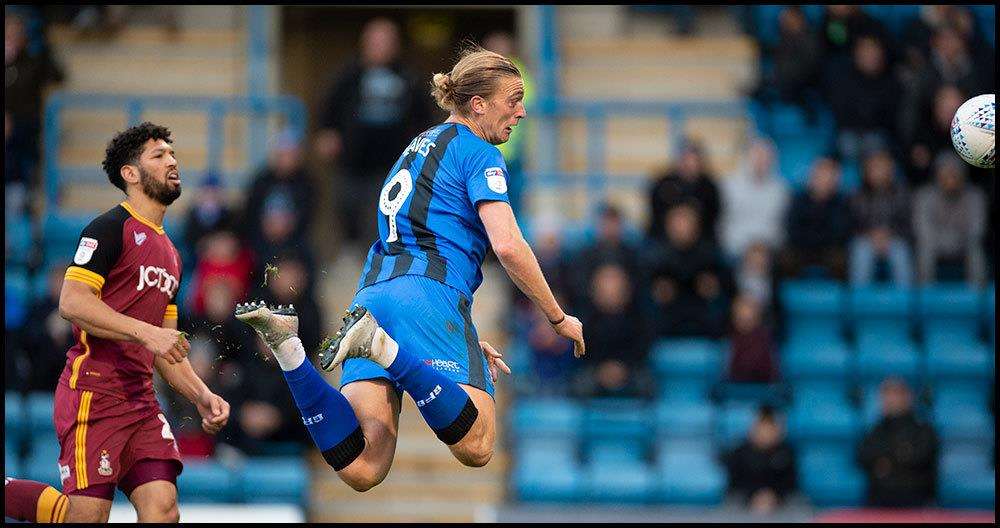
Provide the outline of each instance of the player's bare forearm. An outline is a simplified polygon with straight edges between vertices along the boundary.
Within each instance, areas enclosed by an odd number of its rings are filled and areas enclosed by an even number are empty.
[[[154,363],[155,368],[167,383],[176,391],[190,401],[197,403],[209,390],[193,369],[190,363],[186,358],[177,363],[171,364],[164,358],[156,357]],[[163,328],[178,329],[177,319],[171,318],[164,318]]]
[[[491,245],[499,260],[516,286],[540,309],[550,321],[558,321],[565,315],[555,298],[541,270],[536,257],[530,247],[524,239],[509,205],[503,202],[486,202],[479,207],[479,213],[490,240]]]
[[[93,289],[86,284],[73,280],[64,280],[59,302],[60,315],[91,335],[99,338],[138,343],[142,343],[142,336],[152,325],[120,313],[114,310],[101,300]]]

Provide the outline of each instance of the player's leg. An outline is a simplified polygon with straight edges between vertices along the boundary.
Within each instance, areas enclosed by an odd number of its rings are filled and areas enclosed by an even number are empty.
[[[493,398],[486,392],[481,389],[468,385],[461,384],[461,388],[465,390],[477,408],[478,416],[472,426],[464,437],[456,443],[448,446],[455,457],[466,466],[475,467],[485,466],[491,459],[494,451],[495,435],[495,403]]]
[[[308,360],[303,346],[297,335],[297,318],[292,307],[271,310],[261,302],[237,307],[237,318],[255,328],[275,356],[310,435],[329,465],[337,471],[344,469],[362,453],[365,447],[365,437],[351,404],[338,390],[330,386]]]
[[[142,484],[134,488],[127,494],[130,501],[136,509],[138,522],[175,523],[179,522],[180,516],[177,501],[177,489],[175,483],[169,480],[154,480]],[[167,462],[165,461],[149,461],[153,462]]]
[[[393,461],[398,432],[398,422],[401,406],[399,394],[391,381],[383,378],[354,381],[343,386],[341,392],[351,404],[363,431],[365,440],[363,452],[352,462],[337,473],[341,479],[355,490],[361,492],[368,490],[382,482],[388,473]]]
[[[34,481],[6,477],[4,494],[5,502],[5,517],[20,521],[43,523],[60,523],[67,522],[67,514],[70,507],[71,497],[61,493],[54,488],[46,484]]]

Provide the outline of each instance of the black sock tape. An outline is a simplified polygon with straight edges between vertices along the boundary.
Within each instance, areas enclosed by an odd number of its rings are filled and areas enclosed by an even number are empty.
[[[435,433],[440,440],[448,445],[452,445],[462,440],[471,429],[475,422],[479,413],[471,398],[469,398],[459,415],[451,425],[439,430],[435,430]]]
[[[351,463],[363,452],[365,445],[365,438],[359,425],[351,434],[334,447],[322,452],[323,457],[326,461],[334,470],[339,471],[345,468]]]

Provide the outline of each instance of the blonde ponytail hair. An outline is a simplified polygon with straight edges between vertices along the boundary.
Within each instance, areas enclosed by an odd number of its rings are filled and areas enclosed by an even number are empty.
[[[521,73],[511,60],[501,55],[475,45],[466,48],[461,54],[459,60],[449,73],[434,73],[431,94],[440,108],[451,113],[468,114],[468,104],[474,96],[489,98],[495,91],[500,79],[510,76],[520,77]]]

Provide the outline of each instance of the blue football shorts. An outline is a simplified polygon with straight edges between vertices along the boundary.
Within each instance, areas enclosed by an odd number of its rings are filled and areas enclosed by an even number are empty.
[[[423,362],[457,383],[477,387],[494,397],[494,384],[490,376],[487,363],[479,345],[478,335],[471,318],[471,301],[458,290],[433,279],[417,275],[404,275],[371,285],[357,292],[351,306],[362,305],[373,315],[380,325],[398,344],[401,351],[416,355]],[[403,389],[385,369],[369,359],[354,358],[344,361],[340,387],[352,382],[383,378],[391,381],[401,396]]]

